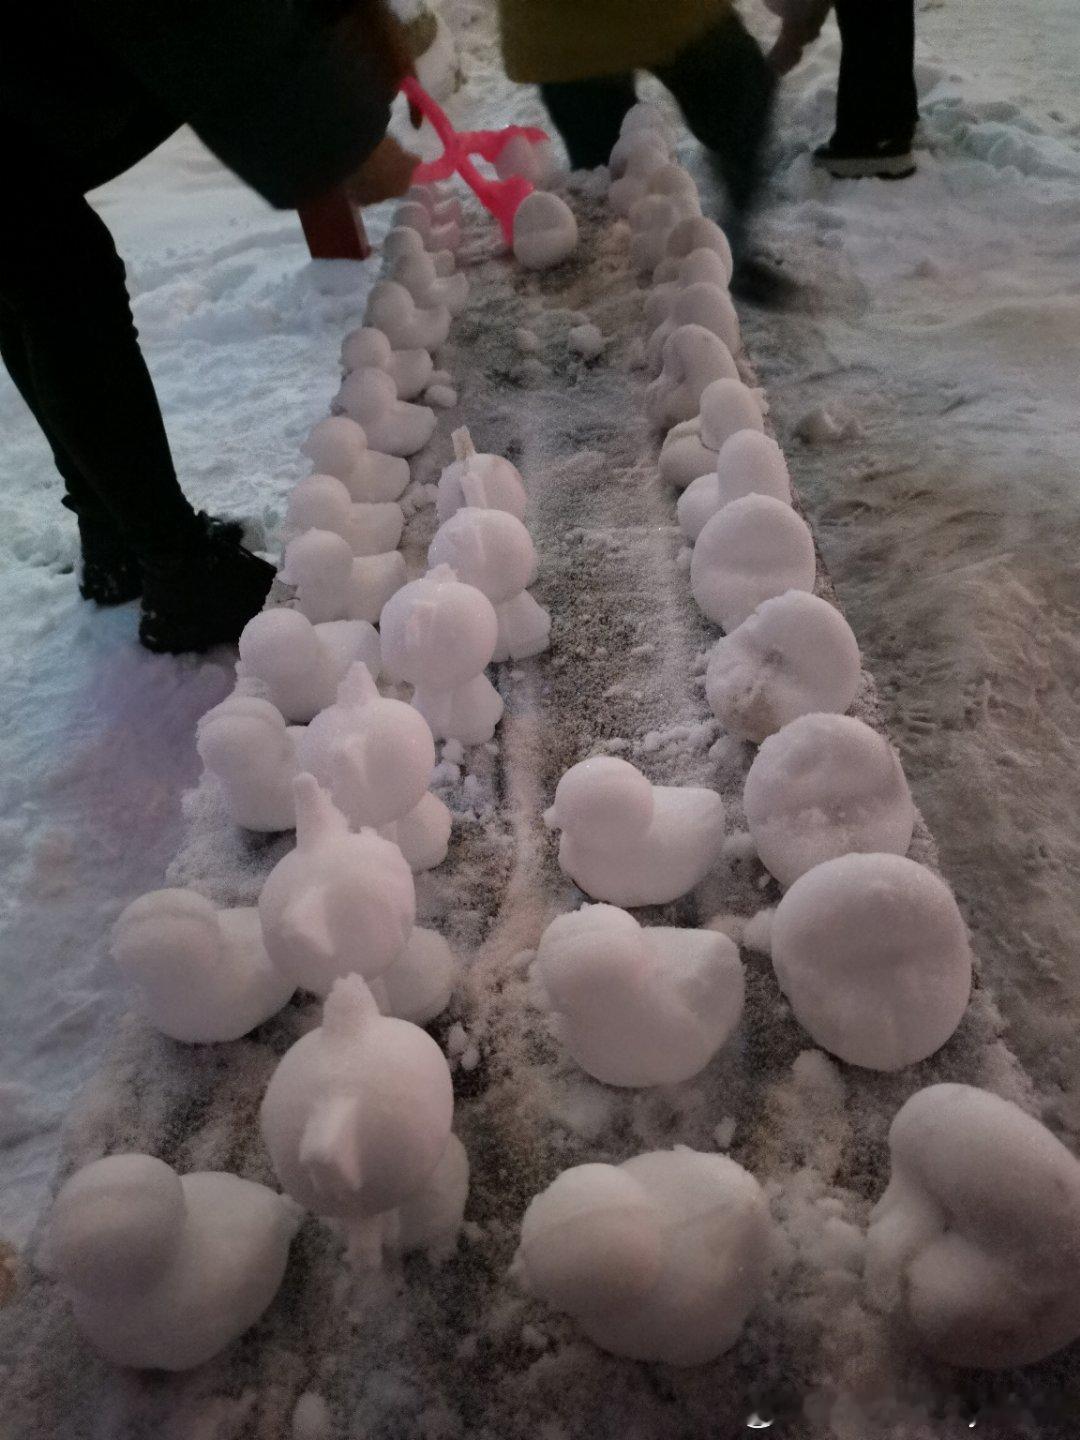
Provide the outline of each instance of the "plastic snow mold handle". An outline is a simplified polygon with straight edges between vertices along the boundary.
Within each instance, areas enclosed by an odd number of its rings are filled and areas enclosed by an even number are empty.
[[[432,125],[444,147],[444,154],[436,160],[420,165],[414,173],[414,183],[423,184],[438,181],[457,173],[473,191],[482,204],[498,221],[508,245],[513,241],[513,218],[520,204],[533,190],[533,184],[521,177],[513,176],[503,180],[489,180],[478,171],[471,158],[473,154],[493,163],[511,140],[520,135],[535,145],[550,139],[545,131],[535,127],[512,126],[496,131],[456,131],[442,107],[429,95],[414,77],[408,75],[401,84],[402,93]]]

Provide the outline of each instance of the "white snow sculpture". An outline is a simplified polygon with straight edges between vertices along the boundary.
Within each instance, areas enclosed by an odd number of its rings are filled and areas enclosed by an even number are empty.
[[[464,427],[451,435],[456,457],[454,462],[443,470],[438,483],[437,518],[442,525],[464,506],[503,510],[524,521],[527,505],[527,495],[521,474],[511,462],[495,454],[477,453],[468,430]]]
[[[762,603],[743,623],[716,643],[708,662],[705,691],[711,709],[729,733],[758,744],[802,715],[814,713],[844,713],[855,699],[860,677],[860,655],[856,639],[842,613],[823,599],[802,591],[792,590]]]
[[[452,316],[459,314],[467,303],[470,285],[466,275],[459,273],[444,277],[439,276],[433,255],[423,249],[419,254],[402,256],[391,263],[387,270],[387,278],[405,286],[421,308],[428,309],[439,306],[446,306]]]
[[[225,1173],[201,1172],[180,1176],[163,1161],[144,1154],[117,1154],[93,1162],[78,1170],[62,1187],[54,1202],[38,1261],[69,1297],[76,1325],[91,1346],[108,1361],[121,1366],[174,1371],[190,1370],[204,1363],[255,1324],[273,1300],[284,1276],[290,1244],[302,1218],[299,1207],[266,1187]]]
[[[944,881],[923,866],[896,854],[848,854],[815,867],[795,882],[777,907],[771,927],[771,954],[777,979],[798,1021],[819,1046],[851,1064],[882,1071],[897,1070],[926,1058],[940,1048],[956,1030],[968,1003],[973,965],[966,930],[954,897]]]
[[[668,903],[693,889],[719,860],[724,842],[724,807],[718,794],[704,788],[655,786],[627,760],[600,755],[573,765],[559,780],[552,807],[544,814],[545,825],[561,831],[559,861],[561,868],[589,897],[626,907]]]
[[[413,185],[403,198],[405,204],[419,203],[425,208],[433,221],[438,224],[445,224],[454,221],[461,223],[464,218],[464,207],[459,197],[449,193],[442,187],[429,183]]]
[[[756,394],[737,379],[728,377],[709,382],[702,394],[697,418],[676,425],[668,432],[661,451],[660,466],[662,478],[681,488],[703,475],[717,472],[720,450],[729,438],[743,429],[763,431],[762,403]]]
[[[743,1009],[744,979],[736,945],[717,931],[665,927],[643,928],[624,910],[600,903],[557,918],[546,928],[537,949],[536,969],[556,1017],[556,1035],[579,1066],[596,1079],[619,1087],[681,1083],[700,1072],[734,1031]]]
[[[675,162],[669,162],[653,170],[649,176],[646,193],[672,200],[678,209],[680,218],[689,218],[701,214],[700,198],[696,183],[687,169]]]
[[[426,249],[433,252],[447,250],[455,253],[461,244],[462,234],[460,222],[452,212],[445,212],[436,219],[426,204],[416,199],[403,201],[398,207],[394,216],[394,226],[412,228],[420,235]]]
[[[629,1358],[685,1366],[708,1363],[732,1347],[764,1290],[772,1251],[771,1221],[764,1193],[751,1175],[730,1158],[680,1147],[638,1155],[619,1166],[587,1164],[564,1171],[525,1211],[516,1266],[531,1293],[559,1311],[569,1314],[598,1348]]]
[[[683,325],[672,331],[664,344],[661,374],[647,387],[645,400],[646,410],[653,424],[665,430],[681,422],[693,419],[699,414],[703,393],[712,382],[726,377],[738,381],[738,369],[730,352],[722,340],[704,327],[696,325]]]
[[[401,958],[388,970],[367,982],[382,1013],[423,1027],[443,1012],[449,1003],[457,978],[457,962],[446,940],[434,930],[416,927]]]
[[[411,705],[381,696],[365,665],[356,665],[341,680],[335,703],[320,712],[296,740],[299,766],[316,777],[354,830],[369,826],[398,845],[413,870],[428,869],[445,859],[452,821],[446,806],[428,791],[436,757],[433,736],[423,716]]]
[[[680,263],[687,257],[700,250],[709,250],[720,258],[724,272],[723,284],[730,284],[734,266],[731,248],[724,231],[716,222],[701,214],[686,216],[669,232],[663,258],[654,275],[654,282],[661,283],[674,279],[679,272]]]
[[[632,205],[627,216],[630,228],[630,259],[632,267],[641,275],[650,274],[664,253],[668,234],[682,215],[678,202],[669,195],[647,193]]]
[[[370,326],[362,326],[351,331],[343,341],[341,357],[343,371],[374,367],[385,370],[394,381],[400,399],[411,400],[420,395],[430,382],[434,371],[434,362],[429,352],[423,348],[395,350],[383,332]],[[325,466],[319,466],[326,473],[337,473]]]
[[[376,624],[386,602],[408,580],[404,558],[397,550],[374,556],[355,557],[349,544],[341,535],[312,528],[288,543],[279,575],[281,581],[295,588],[297,609],[313,623],[350,619]]]
[[[752,494],[728,504],[707,522],[695,543],[690,568],[691,588],[695,601],[706,617],[730,633],[764,601],[792,590],[812,591],[816,574],[816,558],[810,529],[790,506],[764,495]]]
[[[221,788],[229,815],[236,824],[252,831],[274,833],[292,829],[295,819],[292,785],[297,773],[294,737],[280,711],[266,699],[235,692],[199,719],[195,744],[206,771],[214,775]]]
[[[891,1175],[888,1187],[871,1215],[866,1254],[867,1294],[876,1307],[894,1314],[921,1349],[939,1362],[964,1367],[1003,1369],[1039,1362],[1080,1337],[1080,1162],[1045,1126],[1011,1102],[989,1092],[959,1084],[937,1084],[917,1092],[901,1107],[890,1128]]]
[[[384,663],[391,678],[407,681],[414,687],[412,702],[429,724],[436,739],[455,739],[466,745],[490,742],[504,709],[503,701],[483,671],[494,654],[498,636],[498,621],[493,605],[480,590],[460,582],[449,567],[439,566],[397,592],[385,606],[380,622]]]
[[[469,1185],[469,1164],[466,1152],[458,1137],[451,1133],[444,1155],[420,1191],[405,1201],[396,1211],[392,1233],[386,1237],[386,1247],[393,1255],[423,1251],[435,1262],[444,1261],[454,1252],[459,1238]]]
[[[725,505],[748,494],[766,494],[786,504],[792,503],[790,477],[783,453],[776,441],[756,428],[744,428],[730,435],[724,442],[717,455],[715,471],[695,478],[679,498],[677,509],[681,530],[691,541],[695,541],[709,519]]]
[[[345,485],[353,501],[366,503],[396,501],[408,486],[410,477],[408,464],[399,457],[370,449],[365,431],[350,416],[338,414],[326,417],[314,426],[301,450],[311,459],[315,473],[336,477]]]
[[[321,1025],[297,1041],[286,1053],[271,1077],[260,1110],[261,1129],[275,1172],[285,1191],[308,1210],[344,1224],[354,1259],[378,1266],[384,1247],[395,1239],[397,1209],[406,1203],[419,1201],[428,1187],[444,1178],[437,1174],[450,1142],[453,1104],[450,1070],[438,1045],[423,1030],[408,1022],[382,1016],[368,987],[358,975],[337,981],[326,1000]]]
[[[398,847],[369,830],[352,835],[345,819],[311,775],[301,774],[295,782],[297,846],[274,867],[261,892],[258,907],[265,945],[274,966],[296,986],[325,997],[336,979],[354,972],[370,980],[390,969],[402,956],[412,933],[415,913],[415,893],[412,872]]]
[[[657,170],[668,163],[671,156],[665,141],[656,132],[642,132],[621,138],[613,149],[609,167],[614,178],[608,192],[608,202],[615,213],[626,217],[635,203],[644,197],[648,190],[649,177]]]
[[[709,248],[698,248],[680,260],[670,262],[675,269],[674,278],[654,285],[645,297],[645,318],[651,332],[668,319],[675,300],[679,293],[693,285],[704,283],[726,289],[728,282],[727,270],[721,255]],[[657,270],[665,270],[669,263],[663,260]]]
[[[638,102],[624,115],[620,128],[620,139],[645,131],[654,132],[666,141],[669,131],[669,124],[666,116],[657,106],[649,102]]]
[[[494,604],[498,623],[498,637],[492,659],[497,662],[534,656],[547,649],[552,617],[525,588],[536,578],[537,560],[535,547],[523,522],[503,510],[463,507],[440,527],[428,551],[429,566],[448,565],[464,583],[475,586]]]
[[[327,530],[340,535],[348,541],[355,556],[383,554],[396,549],[400,541],[404,525],[404,515],[400,505],[394,502],[355,503],[344,483],[331,475],[312,475],[298,483],[290,493],[285,520],[285,535],[292,537],[311,529]]]
[[[263,944],[257,911],[253,906],[219,911],[209,900],[191,890],[165,889],[144,895],[125,907],[112,930],[111,952],[119,969],[137,988],[140,1012],[157,1030],[184,1043],[217,1043],[238,1039],[277,1013],[289,999],[296,987],[272,965]]]
[[[502,179],[518,176],[528,181],[538,189],[542,189],[549,183],[554,171],[554,160],[550,141],[531,142],[526,136],[518,134],[512,137],[495,159],[494,166],[497,176]]]
[[[744,807],[760,861],[786,888],[817,864],[853,852],[905,855],[912,839],[916,812],[900,760],[886,738],[858,719],[838,714],[804,714],[764,740],[745,781]]]
[[[423,349],[433,352],[444,344],[449,334],[451,319],[449,310],[443,306],[420,309],[407,289],[396,281],[383,279],[377,282],[370,293],[365,313],[365,326],[381,329],[395,350]]]
[[[398,226],[390,229],[383,241],[382,250],[385,266],[389,266],[399,259],[422,254],[430,254],[437,274],[441,278],[447,278],[455,273],[457,267],[454,255],[450,250],[427,251],[422,238],[416,230],[406,226]]]
[[[578,242],[578,225],[572,210],[561,198],[549,192],[535,190],[523,200],[515,213],[513,225],[513,252],[518,262],[528,270],[545,270],[564,262],[576,250]]]
[[[258,680],[268,689],[270,701],[290,723],[305,724],[334,701],[341,678],[354,663],[361,660],[375,678],[381,670],[379,636],[373,626],[361,621],[344,620],[313,625],[302,613],[285,608],[273,608],[253,617],[240,636],[238,674]]]
[[[741,335],[737,314],[727,289],[718,284],[708,281],[694,281],[676,290],[671,299],[667,317],[654,331],[646,345],[646,362],[653,374],[658,372],[662,362],[664,344],[673,330],[684,324],[700,324],[721,338],[734,356],[741,350]]]
[[[373,367],[352,371],[344,377],[335,402],[387,453],[402,457],[414,455],[426,445],[434,432],[436,421],[435,412],[429,407],[398,400],[394,380],[384,371]]]

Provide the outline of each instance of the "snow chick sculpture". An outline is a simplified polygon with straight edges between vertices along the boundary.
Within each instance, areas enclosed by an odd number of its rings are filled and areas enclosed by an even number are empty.
[[[746,620],[762,602],[791,590],[812,591],[816,577],[816,557],[812,535],[806,523],[790,506],[764,495],[750,494],[723,507],[704,526],[694,546],[690,570],[691,589],[695,601],[705,616],[729,633]]]
[[[601,755],[571,766],[558,783],[553,804],[544,817],[547,828],[560,830],[559,863],[565,873],[591,898],[626,907],[668,903],[693,889],[719,860],[724,842],[724,807],[718,794],[699,787],[656,787],[627,760]]]
[[[274,833],[292,829],[295,823],[293,784],[298,771],[295,753],[295,733],[273,703],[260,697],[235,692],[199,719],[196,734],[196,748],[206,771],[215,777],[233,823],[255,832]]]
[[[401,506],[394,502],[353,502],[345,483],[332,475],[311,475],[295,486],[289,497],[285,519],[286,537],[295,537],[311,529],[327,530],[340,535],[347,540],[355,556],[366,556],[386,553],[399,547],[404,524],[404,516]]]
[[[261,1130],[276,1173],[285,1190],[305,1208],[344,1224],[353,1259],[376,1266],[398,1228],[397,1210],[438,1193],[447,1180],[453,1189],[458,1157],[450,1154],[453,1099],[449,1066],[437,1044],[416,1025],[382,1016],[369,989],[357,975],[336,982],[325,1002],[322,1024],[291,1046],[275,1070],[260,1107]]]
[[[897,1070],[933,1055],[954,1033],[966,1009],[971,988],[972,960],[966,928],[950,889],[936,874],[907,858],[890,854],[849,854],[817,866],[795,882],[776,910],[771,930],[772,967],[798,1021],[822,1048],[852,1064],[883,1071]]]
[[[715,931],[666,927],[642,928],[630,914],[602,903],[556,918],[545,930],[536,953],[536,972],[555,1016],[557,1037],[580,1067],[599,1081],[623,1087],[681,1083],[701,1071],[734,1031],[743,1009],[744,979],[737,948],[729,938]]]
[[[888,1187],[871,1216],[866,1255],[867,1288],[872,1304],[894,1315],[904,1331],[934,1360],[958,1366],[997,1369],[1036,1363],[1080,1337],[1080,1162],[1045,1126],[1008,1100],[963,1084],[938,1084],[915,1093],[895,1116],[889,1135],[892,1168]]]
[[[173,1371],[189,1370],[204,1363],[257,1322],[278,1291],[301,1214],[298,1205],[263,1186],[226,1173],[202,1172],[180,1177],[165,1163],[146,1154],[120,1154],[97,1160],[77,1171],[60,1190],[50,1214],[38,1262],[70,1298],[76,1325],[95,1350],[116,1365]]]
[[[435,745],[428,723],[413,706],[381,696],[365,665],[356,665],[346,674],[339,687],[336,702],[318,714],[296,740],[299,765],[315,776],[354,830],[370,826],[398,845],[413,871],[429,869],[445,860],[452,821],[447,807],[428,790],[435,762]]]
[[[588,1163],[563,1172],[525,1211],[515,1270],[534,1296],[573,1318],[593,1343],[614,1355],[681,1366],[709,1363],[732,1347],[764,1289],[771,1257],[772,1231],[766,1198],[754,1178],[730,1158],[681,1148],[638,1155],[619,1166]]]
[[[341,362],[344,372],[373,367],[386,371],[394,381],[398,396],[401,400],[412,400],[421,394],[430,382],[434,369],[432,355],[424,348],[394,349],[383,332],[371,326],[361,326],[349,332],[342,343]],[[336,473],[322,464],[316,466],[326,473]],[[416,236],[418,250],[424,254],[422,243]],[[403,231],[400,233],[414,236],[415,232]]]
[[[537,566],[536,549],[525,525],[508,511],[467,507],[460,509],[438,529],[427,555],[431,566],[448,565],[462,581],[479,589],[494,605],[498,623],[498,635],[493,660],[523,659],[542,653],[548,646],[551,623],[550,615],[525,588],[535,579]]]
[[[112,955],[119,969],[137,988],[140,1011],[152,1026],[174,1039],[192,1044],[232,1041],[246,1034],[278,1012],[290,998],[295,987],[272,963],[265,949],[257,910],[253,906],[220,910],[194,890],[166,889],[140,896],[123,910],[112,931]]]
[[[360,621],[344,620],[314,625],[298,611],[279,607],[260,613],[249,622],[240,636],[238,674],[265,685],[271,702],[291,723],[304,724],[334,701],[339,683],[349,668],[358,661],[365,664],[374,677],[380,673],[380,642],[373,625]]]
[[[382,656],[389,677],[409,682],[414,688],[412,704],[422,713],[436,739],[456,739],[465,745],[490,742],[504,709],[502,699],[483,672],[496,650],[499,623],[492,603],[475,587],[461,583],[449,566],[439,566],[397,592],[385,606],[381,619]]]
[[[365,430],[346,413],[329,416],[315,424],[301,449],[311,459],[314,473],[334,477],[343,482],[352,501],[370,503],[397,501],[409,484],[410,474],[408,463],[397,455],[370,448]]]
[[[456,460],[443,470],[438,483],[437,518],[442,525],[464,506],[507,511],[523,522],[527,507],[527,495],[521,474],[511,462],[500,456],[477,452],[468,429],[463,427],[452,434]]]
[[[364,368],[351,371],[345,376],[333,405],[362,427],[370,442],[391,456],[406,457],[415,455],[427,444],[435,430],[436,418],[432,408],[399,399],[395,383],[386,371],[376,368]]]
[[[314,624],[343,620],[359,620],[375,625],[387,600],[406,583],[407,574],[404,556],[396,549],[380,555],[354,556],[348,541],[331,531],[310,529],[287,543],[278,579],[294,588],[296,609]]]

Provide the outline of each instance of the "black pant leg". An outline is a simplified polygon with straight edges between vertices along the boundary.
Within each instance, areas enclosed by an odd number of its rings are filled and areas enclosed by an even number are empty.
[[[914,0],[836,0],[835,8],[842,44],[837,100],[836,138],[839,143],[857,146],[883,141],[910,142],[918,119],[917,95],[914,77]]]
[[[636,102],[633,76],[628,73],[579,81],[543,84],[540,88],[541,96],[552,120],[563,140],[573,169],[592,169],[606,164],[619,136],[623,119]]]
[[[751,36],[736,13],[732,10],[669,64],[654,71],[676,99],[692,134],[711,153],[735,215],[735,230],[755,202],[763,177],[764,153],[769,137],[775,82],[758,42]]]
[[[94,510],[94,520],[107,516],[135,549],[148,553],[169,549],[177,534],[194,527],[194,512],[179,488],[155,391],[139,347],[126,289],[124,269],[107,228],[62,168],[31,145],[14,145],[5,137],[3,164],[11,204],[0,229],[0,303],[5,361],[12,359],[15,380],[48,438],[75,508]]]

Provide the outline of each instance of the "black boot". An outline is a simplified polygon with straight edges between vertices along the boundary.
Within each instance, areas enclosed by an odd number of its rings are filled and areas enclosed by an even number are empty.
[[[160,653],[202,652],[221,644],[234,644],[248,621],[262,609],[276,572],[274,567],[242,547],[235,539],[223,536],[210,518],[199,514],[195,531],[179,539],[172,550],[142,560],[143,597],[139,639],[147,649]]]
[[[78,516],[81,554],[79,577],[79,591],[83,598],[104,608],[127,603],[139,597],[143,590],[143,570],[136,553],[110,521]],[[211,534],[238,545],[243,540],[243,527],[240,521],[203,516]]]

